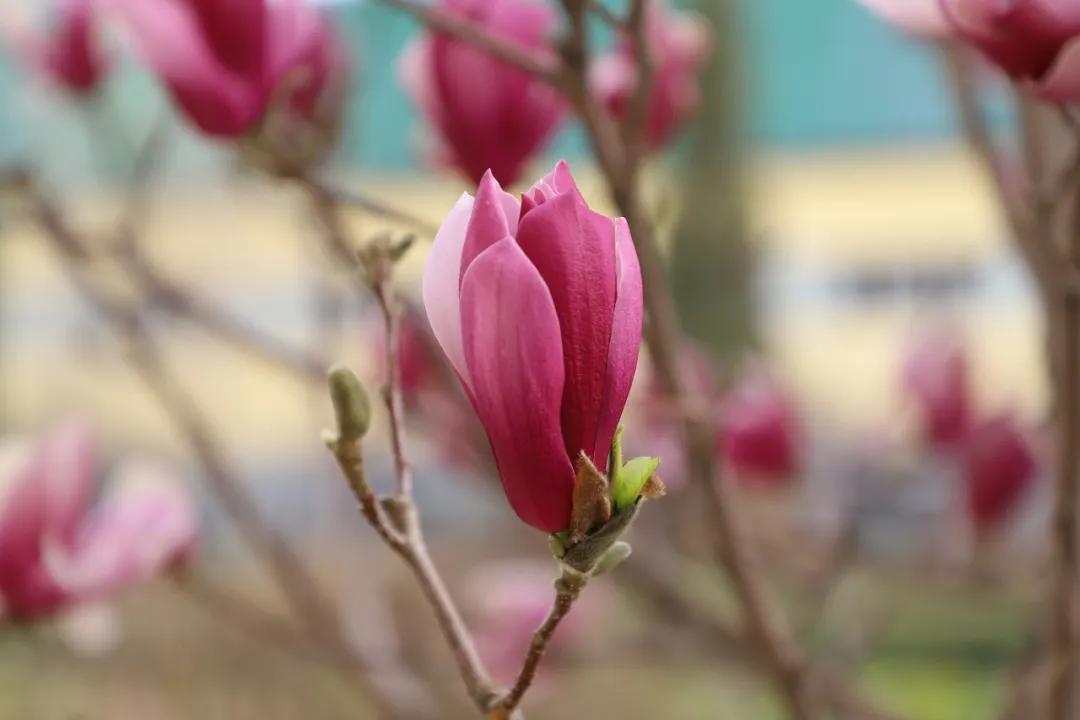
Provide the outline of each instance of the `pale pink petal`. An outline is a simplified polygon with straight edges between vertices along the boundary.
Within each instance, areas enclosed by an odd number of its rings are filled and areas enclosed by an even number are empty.
[[[46,548],[46,567],[56,583],[82,602],[105,597],[127,585],[147,579],[189,556],[197,542],[198,522],[190,497],[177,482],[152,463],[140,460],[128,460],[118,470],[107,497],[80,530],[75,543],[69,548],[50,546]]]
[[[1070,103],[1080,100],[1080,36],[1065,45],[1051,69],[1036,88],[1037,93],[1043,98],[1050,101],[1061,103]]]
[[[67,542],[72,538],[88,507],[93,491],[98,459],[92,432],[87,424],[80,421],[68,421],[46,435],[41,451],[45,463],[40,467],[41,481],[45,483],[48,493],[47,532]]]
[[[422,278],[422,297],[429,323],[435,336],[447,357],[467,388],[471,385],[462,342],[460,299],[460,267],[469,219],[473,209],[474,199],[466,193],[462,195],[451,210],[434,238]]]
[[[575,472],[565,451],[560,426],[560,409],[563,387],[562,343],[554,302],[540,274],[512,238],[506,238],[487,249],[472,263],[462,283],[461,306],[464,343],[476,410],[487,432],[495,456],[504,490],[513,509],[524,522],[549,533],[562,530],[569,526]]]
[[[950,28],[940,4],[940,0],[857,0],[884,20],[907,32],[923,37],[944,37],[950,34]]]

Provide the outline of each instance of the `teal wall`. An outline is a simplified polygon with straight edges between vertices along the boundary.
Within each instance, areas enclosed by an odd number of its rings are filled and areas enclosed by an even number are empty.
[[[747,124],[755,139],[768,146],[794,147],[939,138],[951,132],[951,120],[931,52],[878,22],[852,0],[742,0],[740,41],[743,46]],[[335,7],[344,34],[352,39],[359,66],[345,152],[346,160],[369,167],[388,168],[412,165],[418,130],[409,104],[398,84],[395,58],[416,26],[401,13],[370,0]],[[21,91],[11,68],[0,62],[0,157],[16,154],[28,120],[17,100]],[[123,99],[126,108],[146,105],[155,97],[148,83],[124,72],[120,85],[109,94]],[[582,150],[580,134],[571,127],[558,138],[556,152],[571,157]]]

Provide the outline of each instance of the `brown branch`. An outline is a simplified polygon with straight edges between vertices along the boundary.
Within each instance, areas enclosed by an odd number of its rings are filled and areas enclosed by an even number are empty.
[[[639,163],[644,156],[649,117],[650,101],[655,69],[649,42],[647,25],[649,0],[632,0],[627,25],[637,67],[636,85],[629,109],[625,117],[623,127],[623,136],[628,162]]]
[[[392,207],[380,201],[360,194],[355,191],[329,187],[322,184],[325,193],[333,197],[340,206],[355,208],[388,221],[405,225],[427,236],[433,237],[438,230],[438,226],[430,222],[398,208]]]
[[[1053,535],[1056,554],[1050,637],[1050,676],[1048,717],[1052,720],[1068,720],[1074,717],[1077,674],[1080,657],[1075,616],[1080,548],[1078,509],[1080,498],[1080,297],[1073,292],[1060,295],[1060,306],[1050,321],[1056,328],[1051,348],[1054,356],[1057,426],[1057,485],[1053,516]],[[1067,243],[1070,262],[1074,271],[1080,268],[1080,191],[1074,194],[1072,235]]]
[[[209,432],[205,418],[183,390],[171,380],[156,344],[145,328],[136,303],[117,298],[94,279],[87,261],[93,249],[69,227],[57,207],[40,191],[28,175],[22,174],[20,185],[46,238],[51,240],[62,261],[62,266],[75,287],[127,344],[132,365],[192,446],[211,488],[251,549],[263,560],[297,614],[320,644],[350,652],[355,669],[354,678],[361,683],[381,717],[397,717],[394,708],[386,697],[372,691],[363,676],[366,662],[344,643],[345,634],[336,611],[322,594],[296,554],[261,518],[254,502],[246,493],[240,480]]]
[[[511,689],[498,700],[491,714],[492,720],[506,720],[511,717],[535,679],[536,672],[559,625],[569,612],[587,583],[588,576],[563,566],[561,576],[555,581],[556,591],[554,603],[545,619],[533,635],[521,669]]]
[[[386,4],[401,9],[432,30],[450,35],[467,43],[514,67],[554,85],[559,85],[560,77],[556,65],[544,56],[487,31],[467,19],[445,11],[431,4],[412,0],[380,0]]]
[[[952,41],[944,41],[940,47],[942,65],[951,89],[951,93],[963,136],[983,166],[989,177],[1015,246],[1028,267],[1044,302],[1048,302],[1057,281],[1055,274],[1062,264],[1053,257],[1051,244],[1040,240],[1048,232],[1046,212],[1035,212],[1026,204],[1018,183],[1011,179],[1007,166],[993,138],[981,108],[978,90],[978,69],[973,66],[973,58],[965,48]],[[1027,154],[1029,160],[1035,158],[1030,148]]]
[[[390,549],[400,556],[413,573],[451,650],[468,694],[481,712],[488,713],[497,694],[462,617],[429,553],[412,496],[412,479],[405,438],[403,405],[397,349],[398,317],[392,281],[393,260],[389,255],[389,248],[376,239],[365,257],[364,272],[381,308],[387,334],[387,381],[384,395],[390,419],[391,448],[394,459],[396,494],[378,497],[366,477],[360,437],[339,436],[328,438],[326,443],[359,503],[364,517]],[[354,260],[352,245],[340,220],[336,201],[316,183],[302,178],[301,183],[311,195],[327,235],[327,244],[338,253]]]
[[[310,382],[323,382],[329,364],[326,359],[265,333],[250,325],[240,318],[207,301],[194,292],[167,276],[155,267],[135,243],[126,244],[118,250],[117,259],[138,284],[153,305],[187,321],[219,340],[248,355]]]

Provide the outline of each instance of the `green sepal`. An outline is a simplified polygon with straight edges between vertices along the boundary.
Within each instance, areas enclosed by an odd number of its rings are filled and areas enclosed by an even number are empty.
[[[609,453],[609,466],[608,471],[609,477],[614,477],[623,466],[622,437],[625,428],[623,425],[619,425],[616,430],[614,435]]]
[[[655,472],[659,464],[659,458],[651,457],[639,457],[631,460],[619,468],[617,472],[613,474],[612,495],[616,513],[621,512],[635,504],[640,496],[645,485]]]
[[[628,558],[631,556],[632,549],[629,543],[622,541],[616,541],[601,557],[594,568],[592,575],[599,575],[612,571]]]

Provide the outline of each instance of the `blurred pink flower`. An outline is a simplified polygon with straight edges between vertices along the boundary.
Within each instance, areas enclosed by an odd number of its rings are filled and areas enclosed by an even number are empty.
[[[504,186],[518,181],[525,164],[542,148],[564,115],[564,101],[550,85],[513,67],[460,40],[436,32],[426,34],[413,43],[401,58],[400,73],[405,88],[438,136],[435,149],[437,160],[461,171],[472,183],[478,183],[489,169]],[[487,30],[542,55],[551,55],[550,38],[555,30],[556,16],[551,6],[530,0],[443,0],[437,5],[442,11],[464,17]]]
[[[941,5],[941,0],[857,0],[884,20],[907,32],[924,37],[944,37],[949,35],[951,30]]]
[[[0,501],[0,617],[11,621],[29,620],[47,616],[73,606],[105,599],[125,587],[145,579],[186,557],[196,543],[196,518],[188,497],[173,483],[159,482],[143,467],[130,466],[118,472],[105,499],[92,509],[90,505],[97,466],[96,450],[87,426],[70,421],[51,430],[33,444],[10,442],[4,444],[5,465]]]
[[[553,563],[527,560],[493,562],[479,566],[468,574],[464,584],[470,589],[474,621],[474,634],[480,654],[498,682],[511,684],[521,666],[535,630],[541,625],[553,603],[556,568]],[[610,607],[613,601],[610,591],[600,578],[591,582],[559,626],[549,646],[549,652],[557,654],[582,643],[589,632],[610,615]]]
[[[951,447],[962,441],[971,422],[971,406],[968,357],[953,333],[939,330],[920,338],[910,349],[903,366],[903,388],[917,404],[921,415],[923,436],[927,442],[936,447]]]
[[[649,0],[646,18],[646,33],[654,70],[648,103],[645,130],[647,146],[654,150],[665,145],[697,109],[700,102],[699,78],[711,49],[710,29],[701,17],[693,13],[673,11],[664,0]],[[593,91],[616,117],[622,117],[629,111],[637,83],[637,64],[632,43],[624,36],[612,52],[598,58],[590,70],[590,81]]]
[[[962,460],[968,510],[977,529],[984,531],[997,525],[1013,511],[1028,488],[1036,478],[1037,465],[1034,451],[1027,436],[1013,417],[1008,414],[1000,414],[974,424],[966,437],[962,450]]]
[[[484,178],[475,197],[461,196],[436,235],[423,277],[423,300],[433,332],[461,380],[488,435],[509,503],[524,522],[548,533],[569,527],[576,463],[582,452],[603,468],[635,374],[641,337],[642,289],[638,260],[625,219],[614,220],[590,210],[565,163],[561,162],[517,201],[502,190],[490,172]]]
[[[1031,84],[1040,97],[1057,102],[1073,101],[1080,97],[1080,3],[1069,0],[939,0],[953,31],[987,56],[1015,80]]]
[[[107,75],[109,64],[96,31],[96,9],[93,0],[56,0],[50,4],[50,25],[47,31],[42,33],[13,28],[5,32],[23,59],[56,87],[76,95],[87,95],[96,91]]]
[[[314,112],[317,98],[342,68],[342,53],[327,21],[308,0],[101,0],[112,4],[126,23],[143,58],[167,86],[179,108],[200,131],[211,136],[234,137],[252,131],[276,99],[301,113]]]
[[[777,486],[792,480],[802,469],[802,434],[794,403],[779,383],[762,370],[756,370],[729,392],[721,407],[721,430],[720,445],[723,456],[737,480],[754,485]]]

